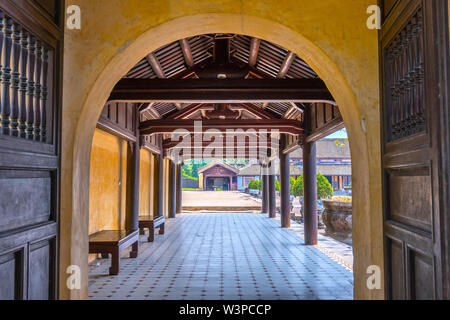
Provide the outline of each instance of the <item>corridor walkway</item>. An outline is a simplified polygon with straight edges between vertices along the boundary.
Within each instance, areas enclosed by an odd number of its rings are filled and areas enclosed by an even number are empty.
[[[265,215],[257,214],[185,214],[167,222],[165,236],[155,236],[155,243],[146,243],[142,235],[139,258],[135,259],[122,259],[120,275],[113,277],[108,275],[108,271],[110,260],[98,260],[90,265],[89,284],[89,299],[163,299],[176,300],[193,299],[197,300],[248,299],[272,300],[277,299],[353,299],[353,274],[316,248],[304,246],[301,238],[291,230],[280,228],[278,221],[269,219]]]

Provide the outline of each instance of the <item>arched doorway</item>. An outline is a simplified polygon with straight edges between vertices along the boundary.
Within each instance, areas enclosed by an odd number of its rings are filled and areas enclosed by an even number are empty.
[[[374,292],[368,292],[363,285],[366,265],[371,264],[382,264],[382,252],[380,247],[374,247],[371,241],[375,239],[381,239],[382,230],[377,221],[381,220],[380,207],[373,199],[379,200],[381,194],[369,192],[379,181],[379,176],[370,176],[369,169],[377,172],[378,160],[369,165],[369,152],[364,128],[366,124],[362,121],[354,90],[358,87],[355,83],[350,84],[333,61],[315,44],[298,33],[284,26],[265,19],[242,15],[209,14],[183,17],[162,24],[146,32],[121,50],[108,62],[90,90],[81,112],[74,135],[73,163],[68,157],[71,153],[64,155],[68,172],[73,172],[72,178],[73,186],[71,196],[66,198],[63,225],[69,232],[62,235],[63,241],[69,249],[63,259],[62,270],[69,261],[84,265],[86,249],[85,240],[87,236],[87,218],[88,208],[86,191],[89,187],[89,152],[96,121],[107,98],[115,83],[135,64],[146,54],[167,43],[196,34],[218,32],[243,33],[276,43],[301,56],[317,73],[325,82],[339,105],[349,133],[352,152],[359,155],[354,162],[354,175],[355,199],[355,267],[356,297],[369,297]],[[373,99],[371,103],[376,104]]]

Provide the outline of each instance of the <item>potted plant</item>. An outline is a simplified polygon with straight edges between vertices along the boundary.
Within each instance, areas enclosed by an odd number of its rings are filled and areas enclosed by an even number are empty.
[[[352,197],[346,197],[342,196],[340,197],[334,197],[330,199],[326,199],[322,200],[323,205],[325,209],[322,215],[322,219],[324,224],[326,228],[325,230],[326,234],[336,239],[341,241],[348,240],[352,238]]]

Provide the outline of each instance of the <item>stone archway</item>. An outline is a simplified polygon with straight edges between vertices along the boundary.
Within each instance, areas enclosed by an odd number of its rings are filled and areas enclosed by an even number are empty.
[[[376,108],[378,102],[362,95],[363,87],[359,93],[353,80],[353,88],[339,68],[337,62],[332,60],[318,45],[290,28],[270,20],[239,14],[206,14],[180,17],[161,24],[147,31],[135,39],[129,39],[103,67],[94,84],[89,88],[84,88],[88,93],[81,107],[76,123],[65,124],[71,115],[66,109],[63,115],[63,178],[61,216],[61,239],[60,286],[61,298],[87,298],[87,248],[89,209],[89,158],[94,130],[101,111],[115,83],[146,54],[166,44],[179,39],[206,33],[235,33],[248,35],[278,44],[295,53],[307,62],[325,82],[340,107],[349,135],[350,145],[353,157],[354,195],[354,211],[355,299],[382,298],[384,294],[382,290],[371,292],[366,287],[366,268],[372,264],[383,265],[382,246],[381,203],[380,176],[372,174],[379,171],[380,159],[373,159],[379,155],[379,139],[376,125],[367,135],[367,122],[380,119],[364,119],[360,113],[361,104],[365,102]],[[82,290],[69,292],[66,287],[66,267],[75,264],[82,268]],[[347,64],[341,62],[341,68]],[[378,87],[378,82],[372,84]]]

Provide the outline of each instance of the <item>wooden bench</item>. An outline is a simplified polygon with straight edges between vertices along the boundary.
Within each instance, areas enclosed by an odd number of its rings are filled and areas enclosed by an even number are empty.
[[[165,218],[162,216],[157,217],[153,218],[152,216],[140,216],[139,219],[139,225],[140,233],[141,235],[145,234],[144,228],[148,228],[149,229],[149,233],[148,242],[152,242],[154,241],[155,229],[159,227],[159,233],[160,235],[164,234],[165,230]]]
[[[130,253],[130,258],[137,258],[138,254],[139,240],[139,235],[138,230],[132,231],[105,230],[92,234],[89,238],[89,253],[92,254],[98,253],[102,254],[102,258],[108,258],[108,255],[111,254],[111,266],[109,270],[110,275],[118,275],[120,266],[120,255],[122,251],[131,246],[132,246],[132,250]]]

